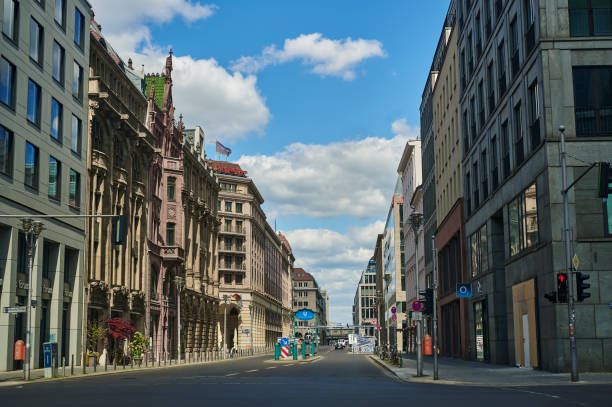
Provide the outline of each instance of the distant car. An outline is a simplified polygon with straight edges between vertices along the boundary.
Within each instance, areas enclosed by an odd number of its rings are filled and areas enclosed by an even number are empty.
[[[335,349],[344,349],[345,347],[344,343],[341,341],[340,341],[335,344]]]

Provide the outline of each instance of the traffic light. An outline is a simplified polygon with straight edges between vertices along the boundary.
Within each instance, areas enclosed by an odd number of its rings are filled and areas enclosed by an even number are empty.
[[[606,162],[601,162],[599,165],[599,196],[602,198],[608,198],[608,196],[612,194],[612,169],[610,163]]]
[[[420,296],[424,296],[419,299],[422,304],[423,304],[422,313],[426,315],[432,315],[433,313],[433,289],[431,288],[427,288],[427,289],[419,292]]]
[[[591,278],[588,274],[579,272],[576,275],[577,297],[577,302],[581,302],[590,297],[591,297],[591,293],[585,291],[591,286],[586,281]]]
[[[123,245],[126,243],[127,233],[127,219],[126,215],[120,215],[112,218],[112,245]]]
[[[567,303],[569,295],[568,286],[568,282],[567,273],[559,273],[557,276],[557,299],[559,303]]]

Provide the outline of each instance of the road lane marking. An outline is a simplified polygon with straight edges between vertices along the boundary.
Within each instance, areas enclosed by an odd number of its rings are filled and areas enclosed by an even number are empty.
[[[232,376],[240,374],[238,373],[231,373],[224,375],[227,377],[228,376]]]
[[[247,373],[257,372],[258,370],[259,369],[255,369],[247,371]]]
[[[267,370],[271,369],[275,369],[277,367],[273,366],[272,367],[268,367],[266,368]]]

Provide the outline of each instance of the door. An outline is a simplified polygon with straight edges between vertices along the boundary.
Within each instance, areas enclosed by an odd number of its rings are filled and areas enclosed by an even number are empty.
[[[523,366],[528,368],[531,367],[530,360],[530,350],[529,327],[529,318],[528,314],[522,314],[522,321],[523,351],[523,355],[524,361]]]

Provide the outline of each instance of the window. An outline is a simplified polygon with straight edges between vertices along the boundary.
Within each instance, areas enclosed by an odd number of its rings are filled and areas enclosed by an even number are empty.
[[[71,144],[71,150],[75,153],[80,156],[81,152],[82,127],[82,123],[80,119],[78,119],[73,113],[72,118]]]
[[[472,77],[471,76],[473,72],[474,67],[473,54],[472,45],[473,47],[472,35],[471,31],[468,35],[467,40],[467,46],[466,44],[467,49],[468,69],[468,76]]]
[[[608,194],[608,198],[604,200],[604,210],[605,220],[607,227],[604,228],[606,233],[605,234],[607,237],[612,236],[612,194]],[[612,184],[609,184],[609,189],[612,190]]]
[[[464,156],[466,155],[469,150],[470,142],[468,128],[468,123],[469,125],[468,118],[468,114],[466,109],[463,114],[463,123],[462,123],[464,139],[463,143],[464,151]]]
[[[34,0],[40,7],[44,9],[45,3],[45,1],[43,0]]]
[[[63,118],[63,108],[62,104],[58,102],[55,98],[51,98],[51,116],[50,135],[56,140],[61,142],[62,138]]]
[[[515,165],[518,167],[524,160],[524,154],[523,131],[522,126],[521,107],[520,103],[515,106],[513,115],[514,119],[514,131],[515,135],[514,139],[515,145]]]
[[[80,206],[81,185],[80,182],[80,173],[79,173],[72,169],[70,169],[69,184],[69,205],[74,208],[79,208]]]
[[[511,69],[512,79],[518,74],[519,68],[519,42],[518,35],[517,18],[515,17],[510,24],[510,47]]]
[[[492,191],[496,190],[498,186],[498,169],[497,144],[497,140],[494,135],[491,139],[491,164],[490,162],[491,169],[492,187]]]
[[[74,42],[79,48],[83,49],[84,45],[84,32],[85,20],[83,15],[78,8],[75,8],[75,14],[74,37]]]
[[[534,81],[530,87],[528,91],[529,97],[529,134],[531,145],[532,151],[536,149],[540,144],[541,140],[540,133],[540,124],[539,120],[540,114],[539,89],[537,81]]]
[[[462,91],[465,88],[466,84],[466,77],[465,72],[466,64],[465,53],[465,49],[461,51],[460,61],[461,65],[460,66],[460,75],[461,87]]]
[[[486,149],[483,149],[481,155],[481,178],[482,192],[483,202],[488,196],[488,182],[487,159],[487,153]]]
[[[502,41],[499,45],[497,50],[498,68],[498,99],[501,99],[503,95],[506,91],[506,64],[505,57],[504,42]]]
[[[13,144],[14,134],[3,126],[0,124],[0,173],[1,173],[7,176],[12,176],[13,160]]]
[[[494,91],[495,87],[494,78],[494,71],[493,62],[491,61],[487,68],[487,91],[488,95],[487,97],[488,101],[489,115],[492,115],[495,109],[495,98]]]
[[[24,184],[27,186],[36,190],[38,189],[39,167],[39,148],[30,143],[26,141],[25,156],[25,167]]]
[[[83,97],[83,68],[75,61],[73,65],[73,75],[72,92],[72,96],[77,100],[81,101]]]
[[[4,58],[2,57],[0,60],[0,101],[7,106],[12,109],[14,109],[15,101],[15,75],[16,69],[14,65]]]
[[[65,29],[65,0],[55,0],[54,17],[56,23],[63,29]]]
[[[166,246],[174,246],[175,244],[175,223],[167,223],[166,228]]]
[[[514,256],[524,250],[537,244],[539,240],[538,227],[537,202],[537,196],[536,185],[534,183],[524,191],[508,205],[509,241],[509,248],[510,256]]]
[[[465,183],[464,183],[466,191],[465,192],[465,197],[467,198],[467,202],[466,206],[467,216],[470,216],[472,212],[472,207],[471,202],[472,204],[471,195],[471,191],[470,174],[468,171],[465,176]]]
[[[242,205],[244,204],[236,202],[236,212],[238,213],[242,213]]]
[[[475,99],[473,95],[470,101],[470,139],[473,144],[476,140],[477,138],[476,127],[476,110]]]
[[[535,45],[535,21],[536,9],[535,0],[524,0],[525,29],[525,37],[526,55],[528,55],[533,49]]]
[[[48,196],[52,199],[58,201],[61,199],[61,162],[52,156],[49,156],[49,173]]]
[[[231,284],[232,282],[232,275],[229,273],[225,273],[224,276],[224,283],[227,284]]]
[[[473,163],[473,169],[472,173],[473,179],[473,207],[475,211],[478,207],[480,203],[479,198],[479,194],[478,173],[479,175],[478,168],[478,163],[477,161]]]
[[[609,0],[569,0],[570,35],[574,37],[589,36],[601,36],[612,35],[612,2]]]
[[[474,28],[476,45],[476,60],[479,60],[482,54],[482,48],[481,27],[481,20],[480,13],[478,13],[475,18]]]
[[[225,204],[225,211],[228,212],[232,212],[232,202],[230,201],[226,201]]]
[[[167,182],[167,197],[168,201],[173,202],[175,201],[176,179],[175,177],[174,177],[168,177]]]
[[[502,159],[503,179],[506,179],[510,174],[510,155],[509,138],[508,121],[505,121],[501,127],[501,147]]]
[[[19,4],[17,0],[3,0],[4,4],[3,21],[3,26],[2,30],[4,35],[13,42],[17,44],[19,13]]]
[[[491,12],[491,0],[483,0],[483,4],[485,17],[485,34],[487,38],[491,35],[492,31]]]
[[[480,131],[484,127],[485,121],[485,112],[483,84],[483,81],[480,81],[478,85],[478,99],[479,117]]]
[[[41,93],[41,89],[39,85],[30,79],[28,81],[28,88],[27,111],[27,117],[30,122],[40,128],[40,111]]]
[[[472,277],[476,277],[479,275],[488,271],[488,254],[487,231],[486,223],[476,232],[470,236],[469,241],[471,256]]]
[[[612,87],[612,67],[608,66],[600,66],[596,67],[573,67],[575,107],[576,133],[577,137],[607,136],[612,136],[612,94],[610,90]]]
[[[55,40],[53,46],[53,59],[52,76],[54,80],[58,83],[63,86],[64,82],[64,65],[65,51],[63,47],[59,45]]]
[[[221,209],[221,202],[219,199],[217,202],[217,211],[220,211]]]
[[[243,275],[239,273],[235,275],[235,284],[238,285],[242,285],[243,281]]]
[[[29,56],[34,62],[40,66],[42,66],[43,60],[44,38],[44,34],[43,27],[33,18],[31,18],[30,23],[30,41]]]

